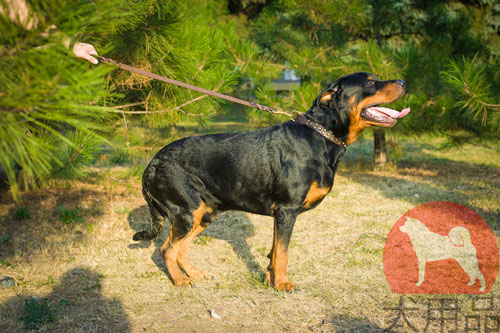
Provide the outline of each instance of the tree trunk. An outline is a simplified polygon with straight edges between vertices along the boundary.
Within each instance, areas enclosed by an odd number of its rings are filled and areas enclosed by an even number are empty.
[[[386,147],[385,130],[382,128],[375,128],[373,129],[374,135],[374,153],[373,157],[374,163],[376,167],[382,167],[386,164],[387,158],[386,151]]]

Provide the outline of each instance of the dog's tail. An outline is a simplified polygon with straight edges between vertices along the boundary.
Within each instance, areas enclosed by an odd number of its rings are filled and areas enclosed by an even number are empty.
[[[152,222],[150,231],[140,231],[133,235],[133,241],[149,241],[155,239],[162,232],[163,228],[163,223],[164,217],[167,213],[166,207],[160,202],[155,198],[152,195],[149,191],[149,188],[154,178],[155,167],[152,162],[146,169],[143,175],[142,183],[142,187],[143,195],[150,209],[151,217],[151,222]]]
[[[155,239],[159,236],[163,229],[163,219],[164,219],[154,203],[153,198],[149,193],[144,193],[144,197],[147,202],[150,209],[151,217],[151,229],[148,231],[139,231],[133,235],[133,241],[149,241]],[[147,191],[142,191],[145,192]]]
[[[471,236],[469,230],[464,227],[455,227],[450,230],[450,231],[448,236],[451,242],[454,246],[463,247],[471,247],[472,245],[471,240]]]

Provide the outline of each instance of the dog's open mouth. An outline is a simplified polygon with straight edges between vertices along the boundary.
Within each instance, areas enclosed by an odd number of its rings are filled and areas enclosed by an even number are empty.
[[[391,127],[395,125],[398,119],[405,117],[410,111],[410,108],[406,108],[399,112],[395,110],[389,108],[377,106],[374,106],[363,109],[360,116],[366,120],[376,122],[378,126],[387,127]]]

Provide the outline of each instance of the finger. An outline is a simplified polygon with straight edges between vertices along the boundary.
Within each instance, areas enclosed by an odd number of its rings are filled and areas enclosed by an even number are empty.
[[[76,56],[86,60],[94,64],[98,64],[98,60],[95,58],[91,56],[93,55],[98,55],[97,52],[93,46],[94,45],[83,43],[76,43],[73,49],[73,52]]]
[[[90,55],[89,54],[85,54],[80,57],[94,64],[98,64],[98,60]]]
[[[90,45],[90,43],[87,49],[88,54],[92,55],[96,55],[97,56],[98,54],[96,50],[93,45]]]

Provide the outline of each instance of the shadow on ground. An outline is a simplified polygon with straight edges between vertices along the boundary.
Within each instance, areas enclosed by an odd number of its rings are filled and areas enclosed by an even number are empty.
[[[0,331],[9,332],[29,331],[33,329],[41,329],[45,331],[64,332],[74,331],[91,332],[130,332],[129,320],[119,300],[112,298],[103,297],[101,289],[103,276],[87,268],[79,267],[68,271],[63,275],[58,283],[47,297],[40,298],[35,295],[19,295],[8,300],[0,305]]]
[[[21,204],[15,204],[9,193],[0,196],[0,258],[8,261],[13,257],[28,257],[41,252],[46,256],[50,254],[56,255],[66,247],[87,237],[94,224],[100,221],[99,217],[104,215],[108,200],[105,193],[86,189],[59,189],[55,188],[23,193]]]
[[[250,249],[247,239],[254,236],[255,232],[254,226],[248,217],[242,212],[231,211],[220,213],[215,220],[192,242],[197,243],[202,243],[211,238],[223,240],[230,244],[233,250],[244,263],[250,272],[255,272],[263,277],[265,273],[256,261]],[[150,230],[150,215],[148,205],[143,205],[130,212],[128,216],[128,221],[131,228],[136,231]],[[155,245],[155,250],[152,256],[153,262],[163,271],[168,275],[163,259],[159,253],[159,249],[169,234],[170,223],[166,219],[164,225],[164,230],[158,239],[154,241]],[[150,246],[150,240],[130,244],[128,248],[146,248]]]

